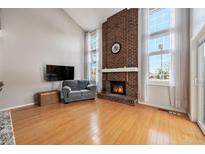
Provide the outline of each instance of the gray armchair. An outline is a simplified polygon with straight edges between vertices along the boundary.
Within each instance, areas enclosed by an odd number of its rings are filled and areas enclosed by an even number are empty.
[[[67,103],[69,102],[82,100],[89,99],[95,99],[96,91],[96,85],[90,83],[89,81],[85,80],[65,80],[64,82],[63,80],[61,94],[63,97],[64,102]]]

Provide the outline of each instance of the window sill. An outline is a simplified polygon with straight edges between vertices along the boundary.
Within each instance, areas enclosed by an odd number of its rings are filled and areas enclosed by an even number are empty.
[[[167,86],[168,88],[169,84],[169,81],[157,81],[152,80],[148,81],[148,86]]]

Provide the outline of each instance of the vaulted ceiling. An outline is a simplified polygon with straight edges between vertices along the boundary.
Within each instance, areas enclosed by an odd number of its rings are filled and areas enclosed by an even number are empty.
[[[85,31],[91,31],[95,30],[95,29],[100,27],[102,23],[106,21],[107,18],[122,10],[124,8],[64,8],[65,12],[68,13],[71,18],[73,18],[78,25]]]

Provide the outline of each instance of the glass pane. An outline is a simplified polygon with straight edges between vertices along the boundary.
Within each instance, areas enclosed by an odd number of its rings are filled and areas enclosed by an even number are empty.
[[[167,29],[169,29],[171,26],[171,9],[167,9],[169,8],[165,9],[155,9],[151,11],[150,9],[149,20],[149,33],[152,33]]]
[[[97,44],[96,39],[96,35],[92,35],[94,36],[91,36],[91,50],[96,50],[97,46],[96,42]]]
[[[96,66],[95,68],[91,68],[91,80],[96,80],[96,69],[97,71]]]
[[[96,49],[95,51],[91,51],[91,63],[95,62],[96,64],[97,58],[97,54]]]
[[[92,51],[91,52],[91,80],[96,80],[96,76],[97,64],[97,54],[96,50]]]
[[[158,55],[155,55],[149,56],[149,79],[154,80],[169,80],[170,75],[169,71],[170,69],[171,55],[169,54],[162,54],[162,57],[161,54]]]
[[[160,74],[161,70],[161,55],[152,55],[154,56],[149,56],[149,79],[155,80],[159,80],[161,78]]]
[[[169,54],[163,54],[162,57],[162,79],[165,80],[169,80],[170,74],[169,74],[171,59],[171,55]]]
[[[165,35],[157,38],[151,39],[148,41],[148,48],[149,52],[152,52],[164,50],[169,50],[170,48],[170,35]],[[160,50],[160,45],[162,45],[161,48]]]
[[[199,45],[198,54],[198,95],[199,115],[199,119],[198,119],[202,129],[205,131],[205,46],[203,43],[200,47]]]

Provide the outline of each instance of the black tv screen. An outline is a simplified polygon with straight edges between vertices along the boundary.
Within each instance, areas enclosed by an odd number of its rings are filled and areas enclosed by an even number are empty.
[[[74,80],[74,67],[72,66],[67,66],[51,65],[46,65],[46,80],[49,81],[55,81],[70,80]]]

